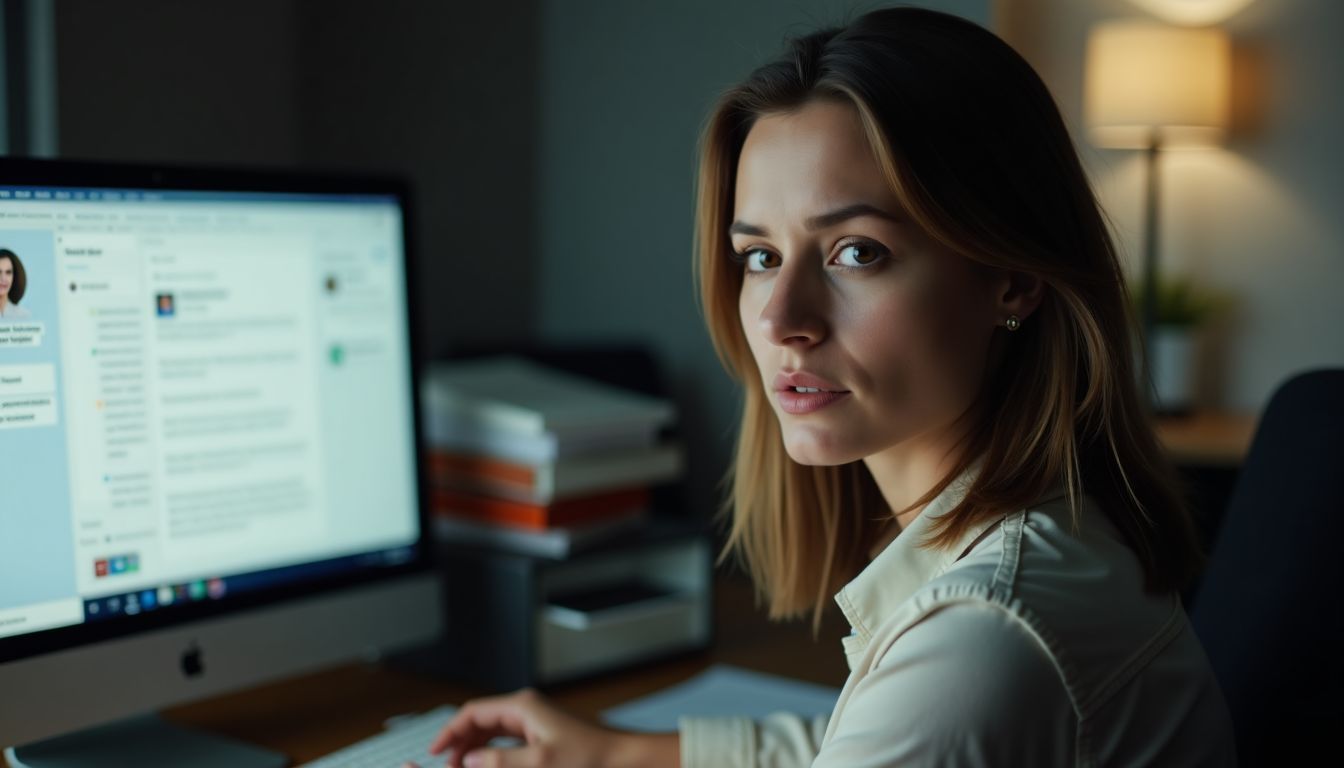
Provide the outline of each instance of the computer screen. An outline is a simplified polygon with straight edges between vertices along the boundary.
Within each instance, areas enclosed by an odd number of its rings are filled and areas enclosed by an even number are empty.
[[[3,663],[266,604],[325,585],[355,584],[422,565],[422,487],[417,442],[404,192],[397,184],[295,177],[65,165],[17,165],[0,165],[0,674]]]

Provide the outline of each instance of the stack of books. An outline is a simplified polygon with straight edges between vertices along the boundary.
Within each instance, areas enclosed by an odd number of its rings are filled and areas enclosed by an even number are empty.
[[[435,536],[444,541],[473,544],[559,559],[642,524],[650,513],[651,487],[680,477],[684,461],[678,444],[660,441],[661,430],[675,419],[672,403],[552,369],[517,357],[494,357],[434,364],[423,381],[421,395],[433,493]]]

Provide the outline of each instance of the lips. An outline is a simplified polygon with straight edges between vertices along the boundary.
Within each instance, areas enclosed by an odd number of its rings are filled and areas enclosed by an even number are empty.
[[[774,389],[782,410],[791,414],[802,414],[811,413],[848,397],[850,393],[839,385],[808,372],[797,371],[788,373],[779,373],[774,380]]]

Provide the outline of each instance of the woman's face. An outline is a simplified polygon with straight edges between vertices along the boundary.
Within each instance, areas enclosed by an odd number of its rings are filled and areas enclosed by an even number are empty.
[[[849,104],[816,100],[795,111],[761,117],[749,132],[739,160],[731,238],[735,252],[746,257],[739,305],[741,322],[768,397],[780,421],[785,446],[793,460],[810,465],[836,465],[872,456],[916,438],[938,438],[973,402],[983,375],[994,326],[1003,322],[990,273],[920,233],[901,210],[865,138],[857,110]],[[823,390],[815,393],[795,391],[797,385]]]
[[[7,257],[0,257],[0,297],[7,297],[13,282],[14,274],[14,270],[13,259]]]

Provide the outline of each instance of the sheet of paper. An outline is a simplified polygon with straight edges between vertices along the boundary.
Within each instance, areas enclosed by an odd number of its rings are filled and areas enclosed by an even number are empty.
[[[603,720],[612,727],[649,732],[676,731],[678,716],[742,716],[761,718],[774,712],[785,711],[808,717],[832,712],[840,689],[757,672],[729,665],[715,665],[687,681],[639,699],[609,709],[602,713]]]

